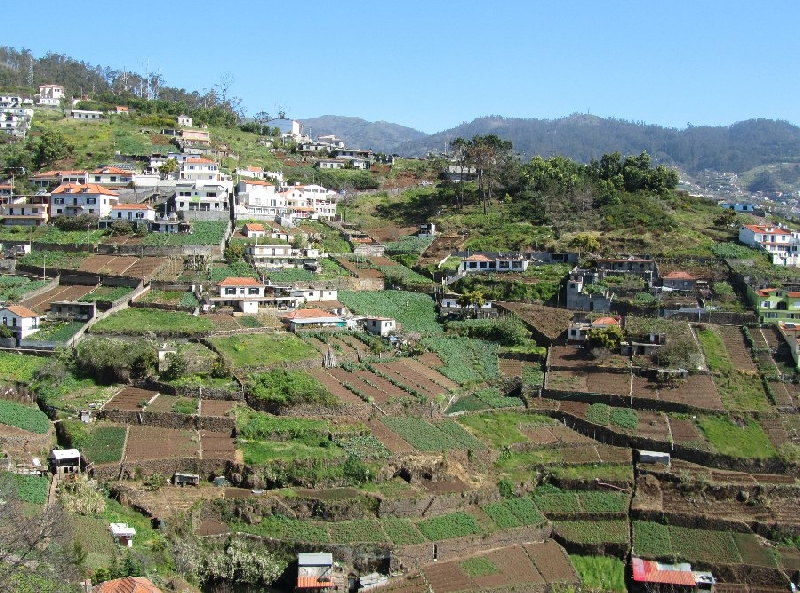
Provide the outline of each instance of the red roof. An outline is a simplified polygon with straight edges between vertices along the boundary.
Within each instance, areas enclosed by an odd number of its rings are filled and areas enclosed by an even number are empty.
[[[274,182],[254,179],[241,179],[241,182],[247,185],[264,186],[274,186]]]
[[[184,161],[187,163],[198,164],[215,164],[215,161],[209,159],[201,158],[188,158]]]
[[[693,573],[689,570],[682,570],[676,567],[670,565],[666,565],[653,561],[649,561],[638,558],[632,558],[633,580],[639,582],[658,583],[693,587],[696,586],[696,581]]]
[[[491,261],[490,258],[482,254],[475,254],[466,258],[465,257],[466,261]]]
[[[772,226],[760,225],[742,225],[746,228],[756,233],[767,234],[783,234],[790,235],[792,232],[776,227]]]
[[[152,207],[146,204],[118,204],[112,207],[115,210],[152,210]]]
[[[261,167],[253,166],[248,166],[246,170],[249,172],[253,172],[256,173],[260,172],[263,173],[263,169]]]
[[[252,231],[265,231],[265,228],[263,224],[253,223],[248,223],[243,226],[244,230],[249,232]]]
[[[157,588],[147,577],[125,577],[119,579],[109,580],[93,588],[93,593],[162,593],[161,589]]]
[[[260,287],[264,285],[256,279],[251,277],[229,277],[221,281],[216,285],[221,286],[258,286]]]

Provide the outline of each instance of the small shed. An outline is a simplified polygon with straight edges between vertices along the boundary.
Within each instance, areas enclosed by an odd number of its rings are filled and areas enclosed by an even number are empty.
[[[335,587],[333,576],[333,559],[331,553],[326,553],[318,552],[316,553],[298,553],[298,574],[296,586],[296,590],[309,591],[320,591]]]
[[[73,449],[58,450],[53,449],[48,456],[48,462],[50,470],[53,474],[63,475],[68,474],[80,473],[81,455],[79,450]]]
[[[639,453],[639,463],[646,464],[661,464],[667,467],[670,467],[670,454],[656,451],[640,450]]]
[[[200,482],[200,474],[184,473],[174,473],[173,481],[176,486],[182,486],[189,485],[198,486]]]
[[[110,530],[115,542],[124,547],[132,547],[133,538],[136,534],[135,528],[129,527],[127,523],[110,523]]]
[[[366,328],[367,332],[378,335],[382,337],[385,337],[396,331],[396,322],[394,319],[386,317],[366,317]]]

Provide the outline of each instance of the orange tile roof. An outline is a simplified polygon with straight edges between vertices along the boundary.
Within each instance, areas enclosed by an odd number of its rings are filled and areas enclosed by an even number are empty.
[[[248,166],[246,170],[249,172],[253,172],[255,173],[262,172],[263,174],[263,170],[261,167],[253,166]]]
[[[488,257],[482,254],[474,254],[470,256],[466,258],[465,257],[466,261],[490,261],[492,260]]]
[[[29,308],[19,305],[5,307],[7,310],[13,313],[19,317],[26,318],[39,317],[41,316]]]
[[[217,283],[218,286],[263,286],[263,284],[256,279],[251,277],[229,277]]]
[[[675,279],[694,280],[695,278],[688,273],[684,271],[673,271],[662,278],[667,279]]]
[[[193,164],[216,164],[214,160],[202,158],[189,158],[185,160],[185,162]]]
[[[100,174],[104,173],[113,174],[125,174],[130,175],[134,174],[130,171],[113,166],[103,167],[97,169],[92,172],[95,174]]]
[[[117,579],[106,581],[97,586],[92,589],[93,593],[162,593],[161,589],[157,588],[147,577],[125,577]]]
[[[247,231],[265,231],[265,228],[263,224],[253,223],[246,223],[243,228]]]
[[[84,184],[66,183],[60,185],[51,192],[53,194],[69,193],[98,194],[116,197],[118,197],[117,193],[109,189],[97,184]]]
[[[88,175],[88,170],[52,170],[50,171],[37,173],[31,176],[31,178],[48,177],[61,177],[69,175],[73,175],[78,174]]]
[[[153,208],[147,204],[118,204],[111,207],[115,210],[152,210]]]
[[[607,325],[619,325],[619,321],[613,317],[606,316],[608,317],[601,317],[597,319],[592,322],[592,326]]]

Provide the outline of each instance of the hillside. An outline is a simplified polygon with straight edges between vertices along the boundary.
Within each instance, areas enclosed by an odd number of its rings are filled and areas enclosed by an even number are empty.
[[[346,117],[327,115],[319,117],[301,120],[307,133],[313,137],[332,134],[344,140],[347,145],[389,154],[398,153],[400,147],[406,143],[413,142],[423,142],[428,135],[412,128],[384,121],[372,122],[356,117]]]

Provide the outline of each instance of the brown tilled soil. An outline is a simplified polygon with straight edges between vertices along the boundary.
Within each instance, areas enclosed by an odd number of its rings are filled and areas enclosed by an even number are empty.
[[[725,343],[725,347],[729,357],[735,368],[745,371],[757,372],[757,367],[753,360],[751,351],[746,344],[741,327],[737,326],[716,326]]]
[[[154,398],[159,393],[154,391],[138,388],[131,386],[126,386],[120,390],[116,395],[103,406],[104,409],[111,410],[135,411],[142,410],[144,404]]]
[[[233,401],[217,400],[201,400],[200,405],[200,414],[204,416],[225,416],[229,411],[233,409],[237,402]]]

